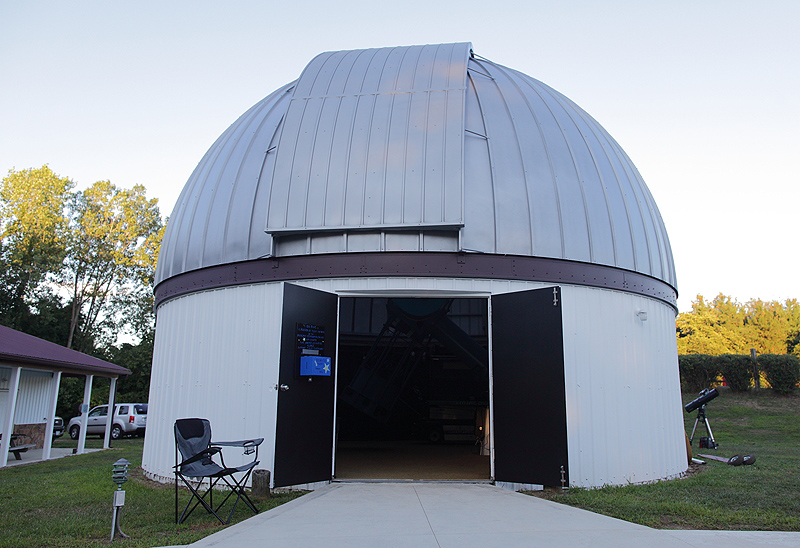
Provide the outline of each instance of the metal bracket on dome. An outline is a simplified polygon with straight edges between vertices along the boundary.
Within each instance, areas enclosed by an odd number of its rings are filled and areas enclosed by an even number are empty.
[[[468,65],[467,70],[481,75],[494,81],[496,79],[489,74],[481,71],[473,67]],[[476,55],[472,60],[477,63],[479,59],[484,61],[491,62],[489,60]]]
[[[482,138],[486,140],[488,140],[488,136],[484,135],[468,129],[465,129],[464,131],[471,134]]]
[[[274,228],[266,228],[265,233],[278,237],[293,235],[309,235],[327,233],[348,233],[378,231],[393,232],[424,231],[456,231],[464,228],[464,223],[458,222],[456,223],[413,223],[394,225],[396,224],[382,224],[350,226],[346,225],[336,226],[296,227]]]

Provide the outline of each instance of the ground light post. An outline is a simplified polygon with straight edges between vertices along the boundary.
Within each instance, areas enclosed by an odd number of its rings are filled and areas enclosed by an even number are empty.
[[[117,489],[114,493],[113,498],[113,510],[112,521],[111,540],[113,541],[115,537],[128,538],[130,537],[120,530],[120,512],[125,503],[125,492],[121,487],[128,479],[128,467],[131,463],[124,458],[118,460],[113,464],[112,475],[112,481],[117,485]]]

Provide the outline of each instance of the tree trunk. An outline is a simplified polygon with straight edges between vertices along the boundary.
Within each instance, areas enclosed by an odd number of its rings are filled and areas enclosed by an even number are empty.
[[[72,300],[69,331],[67,343],[67,348],[72,348],[72,346],[74,335],[80,315],[80,307],[77,306],[77,299],[75,296]]]

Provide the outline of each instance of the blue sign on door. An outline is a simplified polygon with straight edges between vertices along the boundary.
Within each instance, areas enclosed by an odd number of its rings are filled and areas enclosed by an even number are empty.
[[[300,376],[331,376],[331,357],[311,356],[302,356],[300,359]]]

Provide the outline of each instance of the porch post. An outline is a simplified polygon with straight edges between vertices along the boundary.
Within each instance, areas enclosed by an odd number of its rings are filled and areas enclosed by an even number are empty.
[[[88,422],[88,413],[90,406],[91,394],[93,378],[93,375],[86,375],[83,403],[81,407],[81,412],[80,429],[76,454],[83,454],[85,450],[85,445],[86,433]]]
[[[55,415],[62,371],[55,371],[51,380],[50,385],[51,390],[49,404],[47,412],[47,419],[43,444],[42,460],[48,460],[51,455]]]
[[[0,442],[0,468],[7,466],[8,455],[14,424],[14,417],[18,393],[21,367],[11,367],[11,376],[9,380],[9,389],[6,407],[5,421],[2,427],[3,438]]]
[[[105,429],[103,449],[106,449],[110,447],[110,433],[113,422],[113,418],[115,410],[115,396],[117,377],[112,377],[110,380],[110,384],[108,402],[108,412]]]

